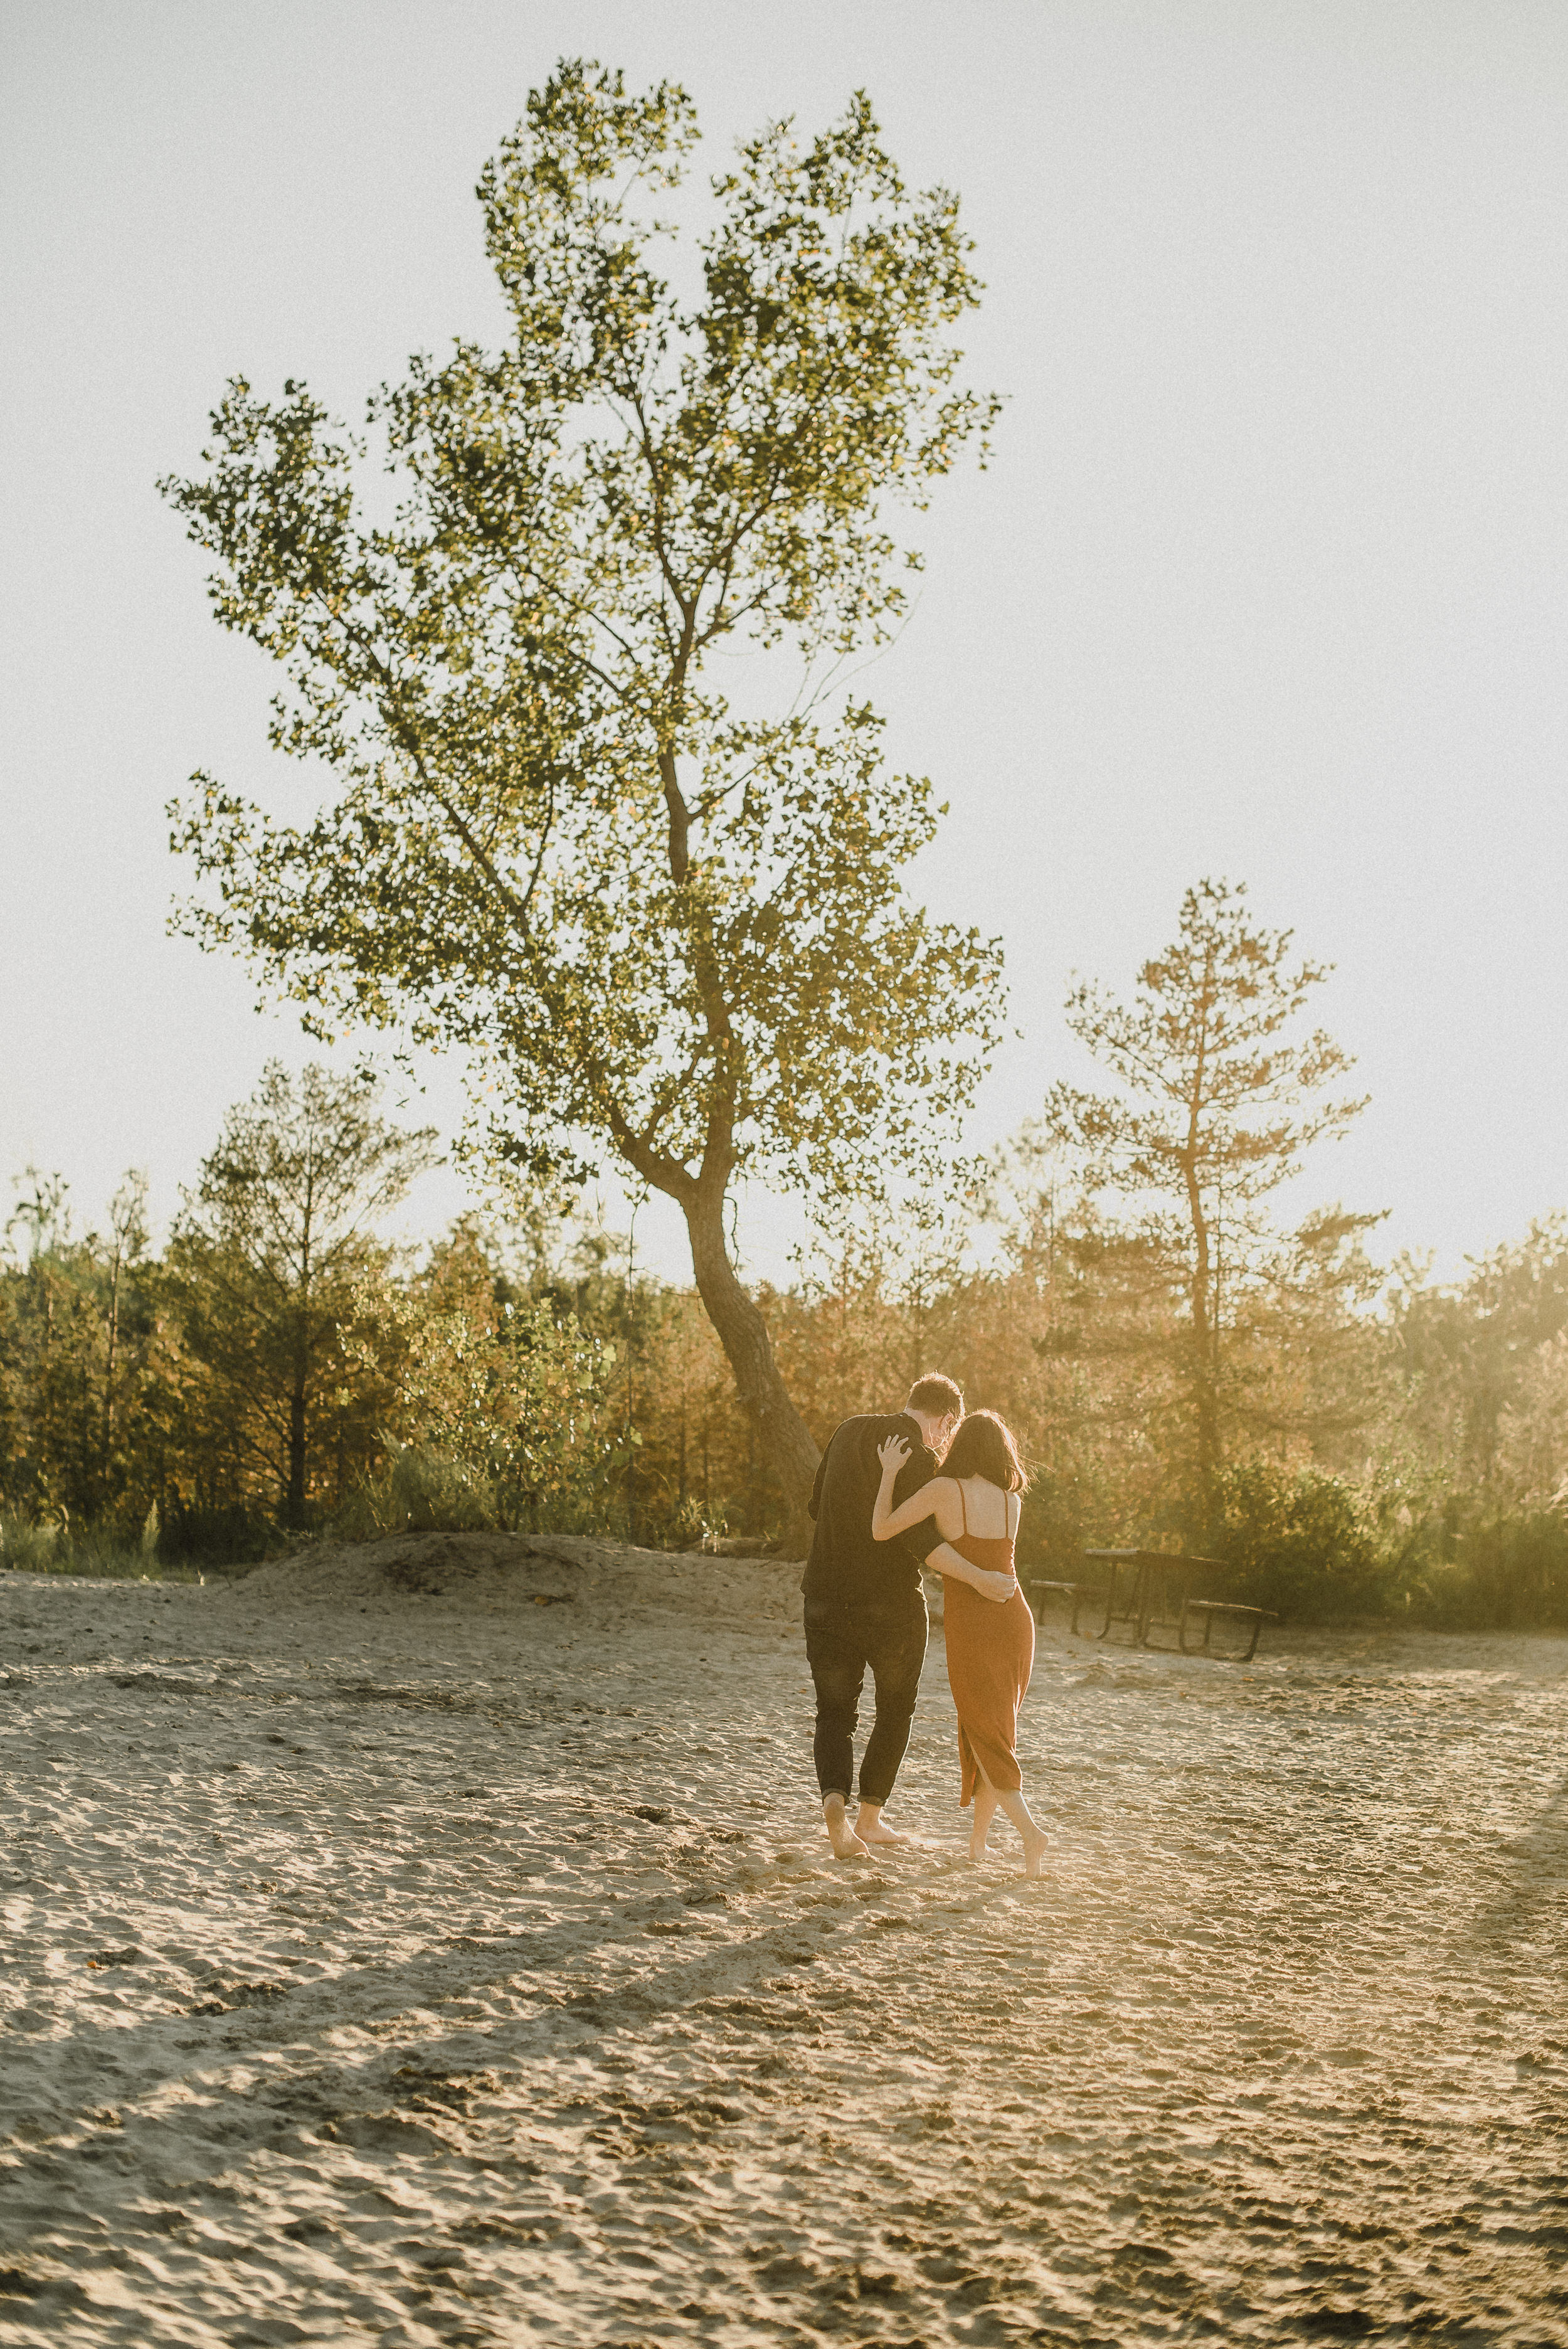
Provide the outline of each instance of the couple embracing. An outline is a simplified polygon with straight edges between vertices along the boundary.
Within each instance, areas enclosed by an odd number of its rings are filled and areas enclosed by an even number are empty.
[[[882,1816],[908,1743],[928,1634],[921,1564],[944,1576],[946,1661],[958,1722],[962,1806],[975,1809],[969,1857],[983,1859],[991,1820],[1000,1806],[1023,1837],[1026,1877],[1038,1876],[1047,1842],[1024,1801],[1016,1748],[1018,1705],[1028,1685],[1034,1655],[1034,1621],[1014,1573],[1015,1544],[1026,1478],[1009,1429],[994,1412],[966,1413],[955,1382],[934,1372],[917,1379],[901,1414],[851,1418],[837,1428],[820,1461],[810,1507],[816,1526],[803,1581],[807,1652],[816,1693],[815,1762],[830,1843],[839,1858],[865,1857],[871,1846],[904,1840]],[[873,1677],[876,1714],[860,1769],[858,1816],[848,1820],[858,1704],[868,1665]]]

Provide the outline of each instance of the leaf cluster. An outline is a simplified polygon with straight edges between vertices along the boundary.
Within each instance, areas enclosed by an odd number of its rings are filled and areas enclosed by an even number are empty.
[[[1142,966],[1130,1004],[1091,983],[1078,987],[1068,1001],[1068,1026],[1119,1084],[1114,1094],[1057,1085],[1047,1100],[1047,1123],[1056,1140],[1080,1156],[1088,1182],[1132,1195],[1180,1202],[1170,1235],[1176,1244],[1190,1200],[1221,1195],[1237,1217],[1293,1175],[1310,1144],[1340,1133],[1366,1104],[1363,1099],[1317,1099],[1353,1065],[1347,1054],[1320,1029],[1300,1037],[1288,1034],[1331,967],[1291,959],[1292,932],[1260,929],[1250,917],[1244,885],[1207,880],[1185,893],[1176,941]]]
[[[933,831],[928,786],[882,772],[872,713],[854,707],[830,730],[801,709],[772,723],[741,722],[704,673],[716,647],[794,645],[807,670],[884,638],[907,607],[890,512],[921,502],[965,443],[983,442],[995,403],[957,387],[953,328],[979,292],[951,193],[905,190],[862,96],[814,141],[771,124],[711,184],[713,219],[697,238],[699,291],[683,300],[662,264],[677,232],[645,210],[677,186],[696,131],[690,100],[672,84],[629,95],[621,75],[565,60],[480,178],[486,241],[512,317],[507,346],[416,359],[366,415],[396,496],[379,519],[366,481],[370,441],[335,424],[301,383],[269,403],[238,379],[215,414],[204,474],[162,486],[215,562],[214,612],[286,667],[273,740],[335,771],[336,794],[308,824],[284,826],[203,776],[173,826],[203,885],[181,919],[205,944],[239,948],[322,1034],[352,1019],[472,1050],[499,1089],[507,1155],[541,1172],[579,1134],[676,1197],[754,1164],[782,1178],[861,1185],[918,1134],[920,1097],[962,1102],[996,1031],[995,943],[929,920],[903,898],[897,876]]]

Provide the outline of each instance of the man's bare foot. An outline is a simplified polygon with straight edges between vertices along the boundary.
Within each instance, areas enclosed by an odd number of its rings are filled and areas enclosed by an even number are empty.
[[[841,1860],[869,1857],[868,1846],[848,1823],[844,1796],[831,1794],[823,1800],[823,1813],[829,1838],[834,1856]]]
[[[972,1863],[977,1866],[984,1864],[988,1855],[988,1847],[986,1838],[972,1837],[968,1846],[968,1857]]]
[[[1026,1879],[1038,1879],[1043,1872],[1043,1864],[1049,1847],[1048,1837],[1042,1834],[1033,1839],[1025,1839],[1025,1864],[1022,1873]]]
[[[855,1832],[866,1846],[903,1845],[912,1840],[909,1837],[887,1825],[881,1816],[881,1805],[869,1805],[861,1802],[855,1825]]]

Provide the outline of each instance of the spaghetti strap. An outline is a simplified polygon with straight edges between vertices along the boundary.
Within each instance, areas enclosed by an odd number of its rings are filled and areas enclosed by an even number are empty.
[[[964,1537],[967,1537],[966,1503],[963,1480],[957,1480],[960,1495]]]

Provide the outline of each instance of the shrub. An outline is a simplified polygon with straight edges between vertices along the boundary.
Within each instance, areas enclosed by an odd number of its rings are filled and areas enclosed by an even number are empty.
[[[1469,1524],[1435,1531],[1410,1579],[1410,1603],[1413,1618],[1435,1629],[1521,1630],[1568,1627],[1568,1517],[1559,1509],[1542,1507],[1473,1517]]]
[[[156,1553],[160,1561],[187,1566],[203,1566],[230,1570],[260,1562],[277,1540],[272,1522],[259,1508],[242,1504],[217,1506],[187,1506],[172,1503],[156,1536]]]
[[[1284,1619],[1303,1622],[1322,1622],[1387,1611],[1390,1599],[1391,1569],[1363,1515],[1357,1495],[1341,1481],[1314,1470],[1289,1471],[1255,1460],[1232,1468],[1220,1480],[1218,1513],[1202,1546],[1207,1554],[1224,1562],[1223,1588],[1213,1595],[1272,1609]]]
[[[397,1450],[383,1472],[356,1485],[332,1523],[333,1533],[349,1539],[366,1539],[405,1531],[471,1531],[494,1529],[503,1523],[492,1480],[459,1461],[428,1449],[407,1445]]]
[[[34,1521],[15,1513],[0,1512],[0,1569],[100,1578],[125,1579],[191,1578],[191,1569],[166,1578],[160,1572],[156,1555],[157,1523],[155,1514],[150,1517],[151,1539],[111,1523],[72,1526],[67,1519]]]
[[[63,1527],[56,1522],[36,1523],[17,1514],[0,1512],[0,1568],[41,1574],[60,1570]],[[68,1550],[68,1540],[63,1547]]]

